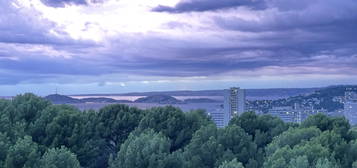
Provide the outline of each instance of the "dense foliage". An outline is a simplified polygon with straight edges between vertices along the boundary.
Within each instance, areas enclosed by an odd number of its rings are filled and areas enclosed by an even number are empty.
[[[121,168],[261,168],[357,168],[357,130],[350,127],[349,123],[343,118],[333,118],[320,114],[310,117],[301,124],[285,123],[278,118],[267,115],[257,115],[251,112],[245,113],[238,117],[233,118],[228,126],[224,128],[217,128],[209,118],[204,111],[198,110],[184,113],[180,109],[169,106],[142,110],[124,105],[109,105],[98,111],[81,111],[71,106],[65,105],[54,105],[47,101],[32,94],[24,94],[16,97],[12,100],[0,100],[0,168]]]

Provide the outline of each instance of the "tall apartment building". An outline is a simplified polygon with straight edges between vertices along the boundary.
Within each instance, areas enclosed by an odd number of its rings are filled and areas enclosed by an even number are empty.
[[[228,125],[228,124],[230,120],[233,116],[243,114],[241,113],[245,112],[245,103],[246,99],[245,90],[238,87],[232,87],[232,88],[224,90],[224,101],[223,120],[223,127]]]

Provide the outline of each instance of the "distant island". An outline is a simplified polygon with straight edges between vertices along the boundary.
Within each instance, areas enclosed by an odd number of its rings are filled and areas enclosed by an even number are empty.
[[[134,102],[139,103],[150,103],[167,104],[180,104],[184,103],[184,102],[175,98],[171,96],[165,95],[151,95],[153,96],[149,96],[141,98],[140,98],[134,101]]]
[[[82,103],[81,99],[76,99],[68,96],[57,94],[51,94],[53,95],[49,95],[45,97],[44,98],[50,101],[55,104],[69,104]]]

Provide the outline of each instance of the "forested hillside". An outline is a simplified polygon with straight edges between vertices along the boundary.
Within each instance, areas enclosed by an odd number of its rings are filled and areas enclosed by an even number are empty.
[[[352,168],[357,168],[357,133],[344,118],[331,118],[321,114],[310,117],[300,125],[285,123],[278,118],[267,115],[257,115],[253,113],[244,113],[239,117],[233,118],[227,128],[217,128],[209,118],[204,111],[198,110],[184,113],[180,109],[168,106],[146,110],[142,110],[124,105],[111,105],[103,108],[97,112],[93,111],[81,111],[71,106],[65,105],[53,105],[48,101],[32,94],[24,94],[16,97],[12,100],[0,100],[0,168],[111,168],[254,168]]]

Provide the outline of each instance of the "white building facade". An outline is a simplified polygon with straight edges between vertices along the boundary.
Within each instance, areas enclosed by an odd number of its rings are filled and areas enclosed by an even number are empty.
[[[224,90],[224,101],[223,120],[223,127],[228,125],[229,122],[232,117],[236,115],[239,115],[245,112],[245,105],[246,97],[245,90],[238,87],[232,87],[232,88]]]
[[[273,108],[269,110],[268,114],[278,117],[285,122],[301,123],[302,122],[311,115],[314,115],[318,113],[326,113],[327,111],[322,109],[318,110],[315,110],[311,107],[301,107],[300,105],[296,104],[295,103],[294,107],[290,106],[274,107]]]
[[[344,115],[346,119],[348,119],[351,125],[353,125],[357,124],[357,93],[355,92],[346,92],[345,95],[344,111]]]

